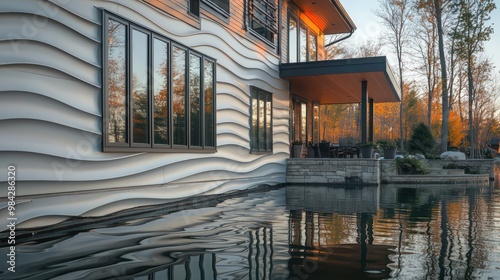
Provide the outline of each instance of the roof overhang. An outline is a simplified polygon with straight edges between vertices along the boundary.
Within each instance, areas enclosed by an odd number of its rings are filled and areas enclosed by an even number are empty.
[[[361,103],[361,89],[362,81],[367,81],[368,97],[376,102],[401,102],[401,93],[393,73],[388,64],[387,57],[378,57],[360,58],[297,63],[280,64],[280,77],[290,81],[290,89],[293,94],[324,104],[336,104]]]
[[[338,0],[295,0],[294,2],[299,6],[305,15],[310,19],[327,35],[353,32],[356,28],[354,23]]]

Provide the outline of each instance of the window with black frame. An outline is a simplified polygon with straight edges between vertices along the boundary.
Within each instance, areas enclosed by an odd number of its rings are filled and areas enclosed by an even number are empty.
[[[272,132],[272,94],[256,87],[251,87],[251,121],[250,138],[251,152],[272,152],[273,141]]]
[[[249,24],[251,30],[269,42],[275,44],[275,36],[277,33],[277,8],[276,4],[274,0],[249,0],[248,5]]]
[[[215,151],[215,60],[170,40],[147,29],[110,14],[106,13],[103,26],[104,44],[104,65],[103,78],[104,84],[103,104],[104,108],[103,127],[103,151],[166,151],[175,149]]]
[[[288,62],[290,63],[299,62],[316,61],[317,57],[318,50],[317,35],[304,23],[293,15],[289,13],[288,22]]]

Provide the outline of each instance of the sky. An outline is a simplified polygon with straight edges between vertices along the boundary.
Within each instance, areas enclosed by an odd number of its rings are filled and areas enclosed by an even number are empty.
[[[357,27],[357,29],[351,38],[347,39],[347,41],[357,41],[370,39],[372,40],[376,40],[384,34],[385,30],[378,17],[374,15],[373,11],[379,9],[379,1],[375,0],[343,0],[341,2],[345,9],[352,19]],[[500,73],[500,0],[495,0],[497,8],[491,14],[491,21],[495,30],[491,36],[490,41],[484,44],[486,57],[491,58],[496,67],[495,72]]]

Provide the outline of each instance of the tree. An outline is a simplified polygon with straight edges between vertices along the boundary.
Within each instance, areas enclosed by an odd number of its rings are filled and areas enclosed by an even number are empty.
[[[418,15],[415,19],[414,37],[415,45],[414,43],[419,61],[417,63],[419,72],[426,77],[427,103],[427,125],[431,127],[432,104],[434,99],[434,95],[439,81],[437,72],[438,70],[438,55],[436,52],[436,47],[438,39],[437,32],[437,25],[434,13],[433,5],[430,0],[419,0],[417,4],[416,9]]]
[[[419,152],[426,156],[427,158],[432,156],[434,154],[434,150],[435,142],[429,127],[422,122],[414,127],[411,137],[408,144],[410,152]]]
[[[434,0],[434,15],[435,15],[438,34],[439,55],[441,67],[441,76],[442,84],[441,82],[442,91],[441,95],[442,99],[442,116],[441,139],[441,151],[443,152],[447,151],[448,135],[448,124],[449,118],[448,81],[447,74],[446,61],[444,49],[443,28],[442,14],[444,5],[447,1],[443,0]]]
[[[473,120],[474,90],[474,82],[473,73],[474,61],[478,52],[483,52],[483,42],[489,40],[490,35],[493,31],[492,26],[486,24],[490,18],[489,14],[497,7],[492,0],[454,0],[453,7],[456,14],[458,14],[457,21],[457,26],[452,34],[452,38],[457,42],[455,48],[458,55],[464,59],[467,63],[468,91],[469,134],[470,150],[470,154],[471,158],[475,158],[474,124]]]
[[[404,66],[403,55],[405,51],[409,36],[409,29],[408,27],[412,17],[411,0],[379,0],[382,9],[375,12],[375,13],[382,21],[385,26],[389,28],[388,42],[393,48],[396,53],[398,64],[399,80],[401,96],[399,126],[400,124],[400,146],[402,151],[404,151],[405,136],[403,126],[403,102],[404,98],[403,89],[403,74]]]

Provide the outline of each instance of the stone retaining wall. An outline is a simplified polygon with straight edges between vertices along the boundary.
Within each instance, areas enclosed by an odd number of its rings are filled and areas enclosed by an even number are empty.
[[[349,158],[345,159],[311,158],[291,158],[287,160],[286,183],[321,183],[344,184],[371,184],[378,185],[380,182],[380,161],[376,159],[363,159]]]
[[[446,166],[452,163],[459,167],[463,168],[467,168],[475,174],[487,174],[490,180],[494,181],[494,165],[493,160],[489,159],[479,159],[457,160],[430,159],[423,160],[428,166],[431,172],[428,176],[437,175],[445,177],[442,173],[437,173],[436,170],[442,170],[444,165]],[[401,177],[401,175],[398,175],[397,171],[395,167],[395,160],[381,160],[381,183],[389,183],[393,181],[397,177]],[[458,175],[456,176],[449,176],[452,177],[459,177]]]
[[[353,158],[342,159],[336,158],[292,158],[287,159],[286,182],[290,183],[313,184],[350,184],[377,185],[380,183],[412,183],[417,184],[444,183],[448,184],[453,183],[476,183],[490,180],[494,181],[494,165],[493,160],[424,160],[429,167],[432,173],[425,175],[399,175],[395,167],[394,160],[361,159]],[[460,167],[465,167],[472,171],[483,175],[462,175],[455,172],[443,173],[442,167],[452,163]]]

